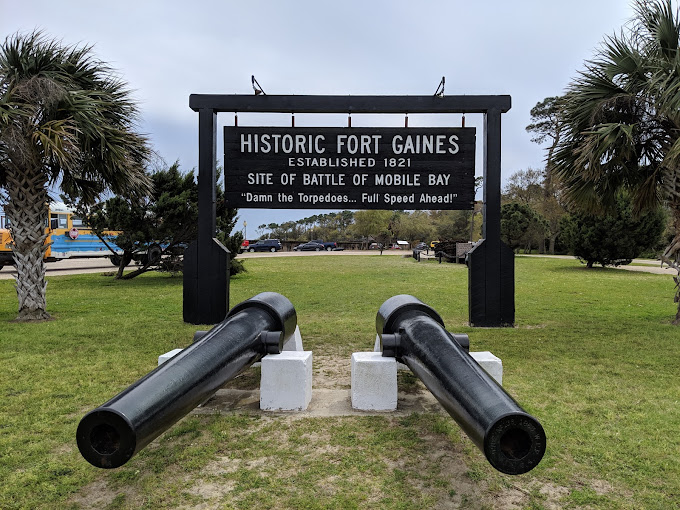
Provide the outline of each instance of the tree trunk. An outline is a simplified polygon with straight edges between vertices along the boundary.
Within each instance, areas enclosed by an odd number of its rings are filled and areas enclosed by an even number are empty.
[[[154,269],[151,269],[149,265],[146,265],[126,274],[119,279],[126,280],[132,279],[146,272],[152,271]]]
[[[13,241],[12,250],[17,271],[16,286],[19,307],[17,321],[45,320],[51,318],[46,309],[46,288],[44,254],[48,247],[45,243],[47,235],[45,228],[48,224],[48,199],[45,176],[38,170],[17,171],[11,168],[7,175],[9,200],[5,210],[10,222],[10,230]]]
[[[556,240],[559,234],[559,232],[556,233],[550,236],[549,251],[550,254],[553,255],[555,254],[555,248]]]
[[[150,257],[145,257],[147,258],[141,259],[144,261],[141,267],[127,274],[123,275],[123,271],[124,267],[121,265],[116,279],[120,279],[125,280],[131,279],[144,273],[152,270],[151,267],[153,265]],[[124,257],[129,257],[128,263],[132,262],[132,253],[126,252],[125,253]]]
[[[675,246],[675,254],[669,254],[668,250],[667,250],[662,257],[662,262],[665,262],[669,266],[676,270],[678,274],[674,278],[675,284],[675,302],[678,303],[678,308],[676,312],[675,318],[672,322],[673,325],[680,325],[680,233],[676,229],[676,233],[669,247],[669,249]]]
[[[674,277],[676,283],[675,290],[675,301],[678,305],[675,318],[671,323],[675,325],[680,325],[680,199],[676,198],[668,205],[670,205],[675,235],[661,257],[662,262],[673,268],[678,272],[678,276]]]
[[[117,274],[116,273],[115,279],[123,279],[124,269],[131,263],[132,259],[132,253],[124,250],[123,254],[120,257]]]

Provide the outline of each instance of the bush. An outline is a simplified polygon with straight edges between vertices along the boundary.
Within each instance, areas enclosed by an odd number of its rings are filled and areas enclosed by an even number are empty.
[[[538,246],[541,239],[544,239],[548,231],[548,223],[543,216],[528,205],[520,202],[510,202],[501,206],[501,239],[514,251],[524,248],[525,252],[529,253],[532,246]]]
[[[665,229],[666,217],[661,209],[634,216],[629,199],[621,195],[617,200],[615,211],[607,215],[598,216],[577,212],[573,212],[562,218],[560,238],[572,254],[591,267],[596,264],[616,266],[629,263],[644,252],[649,253],[659,248],[662,242],[662,235]]]

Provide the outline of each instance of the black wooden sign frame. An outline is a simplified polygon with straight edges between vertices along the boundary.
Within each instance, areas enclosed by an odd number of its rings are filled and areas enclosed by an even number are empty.
[[[184,261],[184,290],[183,313],[185,321],[194,324],[214,324],[224,320],[229,304],[228,251],[216,241],[216,188],[215,184],[216,166],[217,114],[221,112],[304,113],[378,113],[407,114],[427,113],[480,113],[484,115],[483,143],[483,238],[468,255],[469,274],[469,317],[471,325],[489,327],[514,325],[514,254],[500,239],[501,159],[501,115],[511,108],[511,99],[509,95],[437,96],[320,96],[226,95],[192,94],[189,99],[190,108],[199,113],[199,163],[198,168],[199,202],[198,239],[186,249]]]

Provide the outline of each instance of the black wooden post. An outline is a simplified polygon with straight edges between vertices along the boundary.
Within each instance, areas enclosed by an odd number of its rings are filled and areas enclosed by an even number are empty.
[[[215,238],[216,232],[216,146],[217,112],[211,108],[200,108],[199,113],[199,156],[198,189],[198,238],[185,250],[183,276],[183,321],[193,324],[215,324],[222,321],[227,314],[229,301],[229,251]]]
[[[199,113],[199,184],[199,214],[198,237],[199,241],[214,238],[216,230],[216,184],[215,180],[216,162],[216,148],[217,114],[213,109],[201,109]]]
[[[483,240],[468,253],[469,307],[469,323],[474,326],[487,327],[510,326],[514,324],[514,254],[500,239],[501,186],[501,110],[491,109],[484,115],[483,178]]]

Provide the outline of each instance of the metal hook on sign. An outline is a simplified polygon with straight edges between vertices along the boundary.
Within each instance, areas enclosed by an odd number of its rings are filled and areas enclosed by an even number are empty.
[[[291,127],[295,128],[295,115],[293,111],[291,114]]]
[[[408,128],[408,112],[405,112],[404,127],[407,128]]]
[[[236,111],[234,114],[234,126],[237,127],[238,125],[238,114]]]
[[[464,129],[466,120],[465,117],[465,112],[463,112],[461,122],[461,127],[463,127]]]
[[[351,128],[352,126],[351,116],[351,112],[352,111],[348,112],[348,127]]]
[[[445,81],[445,77],[443,76],[434,94],[435,97],[438,97],[443,98],[444,96]]]
[[[266,95],[265,91],[263,89],[257,81],[254,76],[255,75],[251,75],[251,80],[252,86],[254,90],[254,94],[257,96],[258,95]]]

